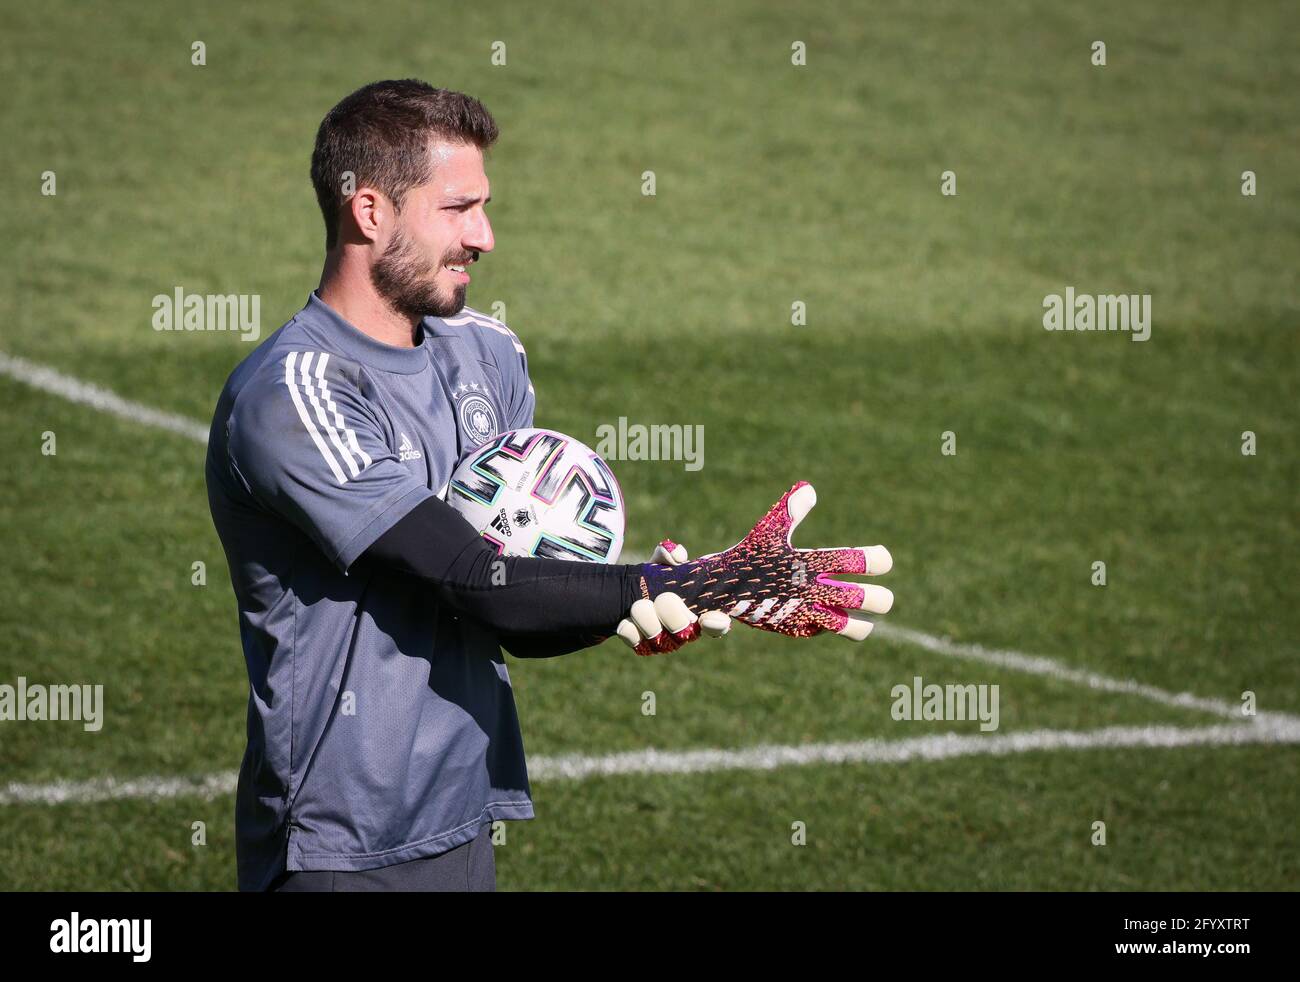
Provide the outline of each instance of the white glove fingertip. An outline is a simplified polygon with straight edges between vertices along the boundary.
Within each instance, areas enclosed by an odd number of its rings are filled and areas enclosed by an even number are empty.
[[[678,544],[670,554],[671,562],[675,565],[683,563],[688,560],[688,554],[686,548],[682,545]]]
[[[635,601],[630,610],[630,617],[636,628],[645,639],[654,638],[663,632],[663,626],[656,612],[655,604],[645,598]]]
[[[887,573],[892,569],[893,563],[892,557],[888,549],[882,545],[876,545],[862,548],[865,561],[865,573],[869,575],[879,575]]]
[[[661,624],[671,633],[676,633],[684,629],[697,619],[677,594],[671,592],[660,594],[654,601],[655,611]]]
[[[861,604],[861,610],[878,614],[885,614],[891,610],[894,602],[894,595],[892,591],[885,587],[873,584],[860,584],[863,590],[863,598]]]
[[[837,633],[842,636],[856,642],[864,641],[872,632],[874,628],[874,623],[867,619],[850,615],[848,621]]]
[[[817,503],[817,498],[815,490],[811,484],[805,484],[790,495],[787,501],[787,507],[791,523],[791,532],[798,526]]]
[[[723,611],[716,610],[706,612],[700,616],[700,622],[703,632],[714,637],[720,637],[728,633],[731,628],[731,618]]]
[[[630,648],[635,650],[641,639],[640,633],[636,627],[630,620],[625,618],[619,624],[616,629],[617,636]]]

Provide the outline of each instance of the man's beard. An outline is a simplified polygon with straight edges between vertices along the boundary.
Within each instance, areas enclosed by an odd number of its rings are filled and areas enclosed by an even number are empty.
[[[442,318],[454,315],[464,309],[466,289],[464,284],[456,285],[449,298],[440,293],[436,279],[442,264],[436,267],[420,253],[417,247],[398,229],[383,254],[371,268],[371,281],[376,290],[389,306],[402,315],[417,321],[429,316]]]

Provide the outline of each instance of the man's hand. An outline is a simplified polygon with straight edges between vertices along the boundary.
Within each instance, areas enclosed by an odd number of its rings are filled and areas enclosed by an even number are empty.
[[[892,568],[892,558],[884,546],[801,550],[791,545],[791,534],[816,503],[816,493],[809,483],[801,481],[792,487],[739,543],[725,551],[674,565],[653,562],[642,567],[647,602],[671,595],[689,611],[700,614],[716,608],[754,627],[795,637],[808,637],[828,630],[857,641],[865,639],[875,625],[861,612],[884,614],[892,608],[893,594],[886,587],[835,580],[834,574],[884,574]]]
[[[616,631],[619,637],[640,656],[673,651],[703,634],[714,637],[722,636],[730,630],[731,620],[726,614],[717,610],[707,611],[697,617],[676,594],[665,592],[652,600],[642,599],[633,604],[629,616],[620,622]],[[666,539],[660,543],[650,561],[662,565],[673,565],[686,562],[688,557],[685,547]]]

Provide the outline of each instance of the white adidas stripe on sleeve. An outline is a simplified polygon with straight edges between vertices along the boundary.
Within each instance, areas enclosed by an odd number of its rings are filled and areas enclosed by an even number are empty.
[[[346,464],[353,478],[359,476],[360,470],[355,459],[343,442],[338,432],[339,428],[345,429],[341,415],[322,390],[321,396],[331,403],[331,409],[338,423],[331,422],[319,400],[311,375],[311,365],[314,352],[304,352],[301,363],[300,376],[302,387],[316,413],[317,420],[329,435],[330,441],[337,450],[340,457]],[[323,368],[330,355],[322,353],[317,373],[317,379],[323,383]]]
[[[336,418],[336,424],[343,434],[351,451],[362,460],[362,470],[371,465],[372,459],[360,445],[354,430],[347,426],[340,411],[328,393],[328,383],[325,377],[325,366],[330,356],[328,353],[322,353],[318,361],[316,375],[320,385],[321,396],[326,400],[327,406]]]
[[[339,484],[345,484],[347,479],[326,442],[321,436],[304,403],[295,381],[295,364],[298,352],[290,352],[285,359],[285,382],[299,416],[316,446],[326,461]]]

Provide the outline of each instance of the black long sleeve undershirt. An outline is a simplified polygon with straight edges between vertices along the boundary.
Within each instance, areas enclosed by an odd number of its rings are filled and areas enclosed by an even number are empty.
[[[600,644],[608,638],[609,634],[590,634],[576,633],[554,634],[521,634],[498,632],[498,639],[500,646],[517,658],[539,659],[555,657],[568,654]]]
[[[508,651],[517,655],[516,647],[532,653],[520,657],[547,657],[594,644],[610,635],[642,593],[641,567],[604,565],[560,560],[499,556],[451,506],[432,496],[415,507],[372,544],[363,556],[372,561],[427,581],[440,601],[496,630]]]

